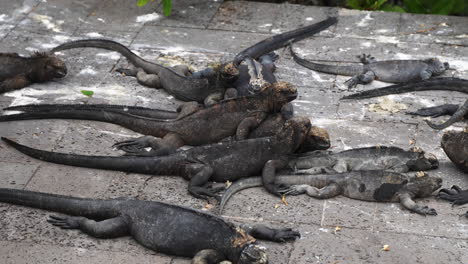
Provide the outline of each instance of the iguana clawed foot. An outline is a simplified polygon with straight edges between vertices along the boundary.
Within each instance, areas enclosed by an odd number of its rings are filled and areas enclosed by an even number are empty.
[[[130,153],[139,153],[145,150],[145,148],[152,147],[151,141],[153,140],[153,137],[149,136],[144,136],[138,138],[119,142],[115,143],[112,147],[125,152]]]
[[[344,82],[346,83],[345,84],[347,85],[348,89],[354,88],[355,87],[360,83],[359,78],[358,76],[354,76],[351,78]]]
[[[372,63],[376,61],[374,57],[369,54],[362,53],[364,54],[356,56],[360,59],[361,63],[366,64]]]
[[[468,203],[468,190],[463,190],[459,187],[455,185],[450,189],[441,189],[438,194],[437,197],[441,199],[447,200],[451,202],[455,205],[462,205]]]
[[[221,200],[221,196],[217,194],[220,191],[224,190],[226,188],[222,187],[213,187],[208,184],[203,187],[197,186],[192,186],[188,188],[190,194],[197,198],[206,200],[210,197],[214,197],[218,202]]]
[[[413,211],[419,214],[426,215],[437,215],[437,214],[436,210],[427,206],[423,206],[417,205],[414,209],[413,207]]]
[[[80,226],[80,222],[83,218],[84,217],[64,216],[57,216],[51,215],[49,217],[51,218],[47,219],[47,222],[62,229],[78,229]]]
[[[300,233],[290,228],[282,228],[280,229],[274,229],[274,234],[272,240],[272,241],[277,242],[285,242],[289,240],[295,240],[296,238],[300,238]]]
[[[300,195],[306,193],[308,188],[312,187],[308,185],[291,185],[293,186],[289,186],[288,191],[287,189],[284,193],[284,195]]]

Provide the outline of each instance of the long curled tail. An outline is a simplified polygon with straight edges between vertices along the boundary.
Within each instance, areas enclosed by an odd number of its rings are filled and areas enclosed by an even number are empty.
[[[381,88],[369,90],[354,94],[343,97],[339,100],[350,99],[362,99],[376,97],[393,94],[398,94],[410,92],[421,91],[435,90],[454,91],[463,93],[468,94],[468,80],[461,79],[449,77],[443,78],[435,78],[427,80],[411,82],[399,84],[388,86]]]
[[[322,31],[326,29],[337,22],[337,17],[329,17],[329,18],[320,22],[304,27],[273,36],[266,39],[240,52],[234,59],[234,64],[238,65],[247,57],[257,59],[261,56],[268,53],[283,47],[287,45],[292,42],[296,42],[311,36]]]
[[[100,48],[105,49],[117,52],[124,56],[128,60],[134,65],[141,68],[147,73],[159,74],[162,69],[170,70],[161,65],[147,61],[135,54],[130,49],[123,45],[117,42],[111,40],[103,39],[83,39],[85,40],[80,40],[68,42],[60,45],[52,49],[51,52],[52,53],[59,51],[71,49],[76,48],[81,48],[85,47]]]
[[[100,200],[88,199],[52,194],[43,193],[23,190],[0,188],[0,202],[7,203],[35,208],[57,212],[72,215],[77,215],[95,219],[98,218],[107,218],[114,217],[118,214],[115,205],[119,201],[113,200]]]
[[[468,117],[468,99],[463,105],[459,107],[457,111],[445,122],[441,124],[438,125],[431,122],[427,120],[425,120],[426,122],[431,128],[439,130],[444,129],[450,126],[456,122],[463,120],[467,115]]]

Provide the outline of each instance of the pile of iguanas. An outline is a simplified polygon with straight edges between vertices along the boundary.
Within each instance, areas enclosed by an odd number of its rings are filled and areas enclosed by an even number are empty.
[[[317,199],[325,199],[340,195],[359,200],[382,202],[399,202],[404,208],[423,215],[437,215],[434,209],[415,203],[413,199],[431,196],[442,184],[442,179],[420,172],[438,168],[436,157],[417,149],[407,151],[399,148],[380,146],[356,149],[335,153],[327,150],[330,146],[330,139],[326,130],[312,125],[308,118],[294,116],[291,102],[299,95],[293,84],[276,80],[274,73],[277,56],[273,51],[289,45],[293,59],[301,65],[320,72],[353,76],[347,83],[349,88],[376,80],[399,84],[348,96],[343,99],[357,99],[413,91],[437,89],[468,92],[468,81],[454,78],[429,78],[445,72],[450,66],[436,59],[388,61],[377,62],[373,57],[364,54],[360,57],[362,66],[336,66],[309,62],[293,52],[292,43],[309,37],[335,24],[338,18],[332,17],[318,23],[268,38],[238,53],[232,61],[219,63],[214,67],[192,73],[186,65],[179,65],[171,68],[145,60],[120,43],[103,39],[90,39],[68,42],[54,48],[48,53],[39,53],[29,58],[13,54],[0,54],[0,93],[22,88],[32,83],[49,81],[55,78],[63,78],[67,72],[64,62],[53,56],[54,52],[86,47],[107,49],[118,52],[132,64],[132,68],[117,71],[136,78],[143,85],[164,90],[183,102],[175,111],[116,105],[66,105],[60,104],[26,105],[7,107],[4,111],[21,111],[22,113],[0,116],[0,122],[37,119],[69,119],[92,120],[116,124],[140,133],[145,136],[113,144],[114,148],[125,152],[124,156],[90,156],[44,151],[25,146],[6,138],[2,138],[8,145],[29,156],[49,162],[74,166],[149,174],[181,176],[188,181],[188,193],[203,200],[212,197],[218,200],[220,214],[231,196],[242,189],[261,186],[275,196],[306,194]],[[128,199],[100,200],[80,198],[20,190],[0,189],[0,202],[10,203],[63,213],[68,216],[51,216],[48,222],[63,229],[78,229],[94,237],[109,238],[129,235],[144,246],[166,254],[191,257],[194,264],[217,263],[226,260],[236,263],[268,263],[264,249],[256,244],[256,238],[279,242],[295,239],[300,236],[298,232],[288,228],[275,229],[260,225],[254,226],[245,225],[237,227],[212,214],[159,202]],[[442,146],[448,157],[463,171],[468,172],[468,131],[458,133],[448,132],[442,137]],[[411,114],[426,116],[452,115],[443,125],[427,124],[438,129],[447,127],[468,115],[468,101],[463,106],[449,105],[423,109]],[[455,187],[439,191],[439,197],[459,204],[468,203],[468,192]],[[213,182],[235,182],[222,194],[225,187],[216,186]],[[182,145],[193,147],[181,151]],[[411,177],[408,172],[419,172]]]

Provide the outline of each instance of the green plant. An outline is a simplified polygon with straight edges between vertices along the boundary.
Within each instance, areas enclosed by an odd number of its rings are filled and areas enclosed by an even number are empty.
[[[403,6],[395,5],[388,2],[393,2],[395,1],[383,0],[347,0],[346,2],[347,6],[354,9],[365,10],[376,10],[400,12],[427,14],[452,15],[468,15],[468,4],[466,0],[403,0]]]
[[[162,0],[163,12],[163,13],[165,16],[169,16],[171,14],[172,8],[172,0]],[[137,6],[141,7],[147,5],[150,0],[137,0]],[[152,3],[155,0],[151,0]]]

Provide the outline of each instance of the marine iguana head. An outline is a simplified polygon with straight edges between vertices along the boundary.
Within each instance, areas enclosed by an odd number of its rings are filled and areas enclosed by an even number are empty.
[[[434,75],[439,75],[443,73],[447,70],[449,69],[449,63],[445,62],[444,63],[439,60],[440,59],[435,58],[431,58],[426,61],[429,65],[432,73]]]
[[[305,117],[294,117],[287,120],[284,125],[283,130],[276,135],[279,141],[286,143],[287,146],[290,147],[289,151],[294,152],[305,142],[307,137],[309,136],[309,132],[311,128],[311,123],[309,119]],[[284,144],[278,144],[278,147],[284,148]]]
[[[35,59],[35,68],[36,66],[35,78],[39,81],[48,81],[54,78],[63,78],[67,73],[67,68],[64,62],[60,59],[54,56],[49,55],[45,53],[35,53],[34,57],[31,57]]]
[[[429,197],[431,194],[442,186],[442,179],[438,177],[430,177],[429,175],[425,174],[423,175],[425,176],[415,177],[411,177],[408,182],[404,188],[404,189],[409,191],[415,195],[415,197]]]
[[[329,148],[330,148],[330,137],[328,133],[325,129],[316,126],[312,126],[309,131],[309,133],[303,143],[299,148],[297,152],[302,153],[317,150],[325,150]]]
[[[468,131],[465,127],[465,131],[458,132],[454,131],[448,131],[442,136],[441,145],[444,151],[451,161],[460,169],[465,172],[468,172]]]
[[[242,250],[241,255],[239,259],[239,264],[267,264],[268,262],[268,258],[264,248],[259,246],[260,245],[253,244],[249,244]]]
[[[286,82],[275,82],[277,83],[270,84],[264,87],[263,86],[263,90],[259,91],[257,95],[262,96],[267,96],[267,101],[270,105],[269,107],[271,112],[279,112],[284,105],[289,102],[297,98],[297,88],[290,83]]]
[[[414,159],[410,159],[406,164],[411,171],[423,171],[430,170],[438,168],[439,164],[438,160],[435,155],[428,153],[430,154],[425,154],[424,152],[420,152],[418,156]]]

